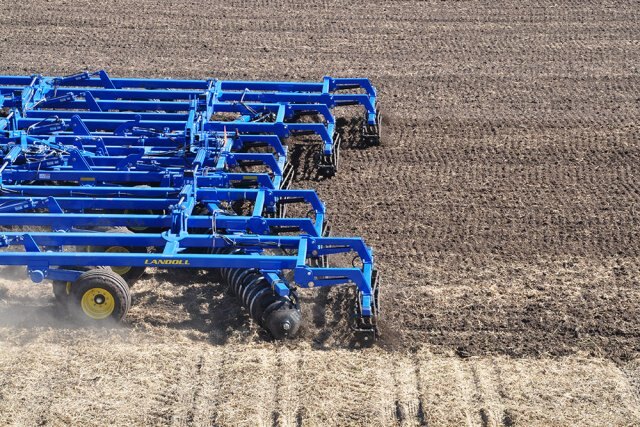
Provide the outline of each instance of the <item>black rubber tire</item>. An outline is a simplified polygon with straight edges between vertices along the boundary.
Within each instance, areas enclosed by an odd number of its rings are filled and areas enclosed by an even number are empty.
[[[97,268],[83,273],[71,286],[71,292],[68,304],[69,312],[74,319],[82,322],[94,324],[104,324],[110,321],[120,321],[125,317],[131,306],[131,296],[129,287],[123,278],[109,269]],[[89,309],[85,308],[92,294],[95,294],[93,301],[97,301],[98,298],[102,298],[102,302],[95,305],[100,308],[102,304],[113,304],[111,312],[105,310],[98,315],[92,316]],[[84,299],[85,305],[82,304]]]
[[[123,273],[119,273],[125,280],[129,286],[133,286],[137,280],[138,280],[143,276],[146,271],[146,267],[142,266],[130,266],[127,271]],[[125,227],[112,227],[103,229],[97,228],[96,230],[112,233],[118,233],[135,234],[134,232]],[[110,247],[92,246],[88,246],[87,250],[91,252],[107,252]],[[151,253],[150,248],[144,247],[133,247],[130,252],[137,253]],[[114,271],[118,272],[118,269],[124,267],[113,267]]]
[[[53,292],[56,302],[63,304],[67,303],[70,293],[68,292],[67,283],[69,282],[61,281],[52,281],[52,288]],[[69,289],[70,291],[70,286]]]
[[[62,281],[57,280],[52,282],[52,289],[56,302],[63,304],[67,303],[69,299],[72,282]],[[65,267],[69,270],[88,271],[91,269],[110,269],[109,267],[99,266],[94,267],[84,266]]]

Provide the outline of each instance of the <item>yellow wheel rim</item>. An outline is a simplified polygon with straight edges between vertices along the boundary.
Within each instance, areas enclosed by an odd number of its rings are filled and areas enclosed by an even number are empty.
[[[86,291],[83,295],[81,301],[81,306],[84,313],[89,317],[93,319],[100,320],[107,318],[112,314],[115,308],[115,300],[112,294],[104,289],[100,288],[93,288]]]
[[[120,275],[121,276],[125,275],[126,274],[131,270],[131,266],[112,266],[111,268],[115,273]],[[113,247],[108,247],[105,251],[105,252],[110,253],[129,253],[129,250],[127,248],[119,246],[111,246]]]

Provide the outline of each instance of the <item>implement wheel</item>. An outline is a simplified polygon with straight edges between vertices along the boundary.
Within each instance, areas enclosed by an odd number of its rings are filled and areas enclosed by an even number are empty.
[[[111,320],[120,321],[125,317],[131,305],[131,297],[129,287],[122,277],[109,269],[93,269],[82,274],[70,287],[70,293],[68,302],[69,312],[76,320],[98,324]]]
[[[132,285],[145,274],[146,268],[141,266],[112,266],[111,270],[120,275],[130,285]],[[123,253],[147,253],[150,251],[145,247],[133,247],[131,248],[123,246],[114,245],[112,246],[87,246],[87,252]],[[113,233],[119,233],[132,234],[135,233],[125,227],[116,227],[105,230],[106,232]]]
[[[52,282],[52,288],[53,292],[56,302],[65,305],[68,301],[69,297],[71,294],[71,288],[72,282],[66,281],[59,281],[57,280]],[[67,267],[71,270],[84,271],[88,271],[93,268],[104,269],[109,269],[109,267],[100,266],[96,267],[80,266]]]
[[[53,281],[52,286],[54,295],[56,302],[65,304],[67,301],[70,294],[71,286],[72,282],[57,281]]]

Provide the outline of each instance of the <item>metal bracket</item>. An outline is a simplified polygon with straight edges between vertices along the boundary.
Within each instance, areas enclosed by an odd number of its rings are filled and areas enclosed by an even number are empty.
[[[124,136],[127,132],[140,125],[141,119],[141,118],[140,114],[136,115],[133,121],[129,121],[122,124],[122,125],[118,126],[114,132],[115,135]]]
[[[68,163],[73,169],[78,170],[90,171],[93,169],[89,163],[87,158],[78,150],[74,148],[69,150],[69,156]]]
[[[79,115],[75,115],[71,117],[70,121],[73,132],[75,135],[84,136],[91,136],[91,133],[87,127],[84,123]]]

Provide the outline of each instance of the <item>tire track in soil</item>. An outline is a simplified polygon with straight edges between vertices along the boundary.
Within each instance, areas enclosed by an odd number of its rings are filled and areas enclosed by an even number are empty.
[[[299,365],[299,352],[280,347],[275,350],[276,362],[275,369],[278,374],[276,378],[274,393],[275,402],[273,416],[273,427],[293,426],[302,423],[302,415],[298,397],[299,392],[297,384],[302,380],[297,369]]]
[[[291,424],[297,427],[303,427],[305,424],[305,419],[308,417],[307,412],[307,408],[302,404],[298,396],[294,399],[297,408],[294,415],[295,416],[294,420],[295,422]],[[304,372],[303,367],[305,366],[303,361],[304,357],[299,355],[296,364],[296,368],[298,373]],[[297,389],[298,393],[302,393],[302,387],[297,382]]]
[[[378,426],[395,425],[395,399],[392,373],[394,360],[388,355],[372,351],[357,352],[344,350],[330,351],[319,351],[307,346],[300,354],[298,385],[299,411],[296,418],[296,424],[307,425],[367,425]]]
[[[493,370],[495,380],[494,387],[495,387],[499,397],[503,402],[512,400],[509,389],[505,386],[501,364],[498,358],[491,358],[491,367]],[[505,406],[502,415],[502,424],[506,427],[512,427],[516,425],[517,418],[514,412],[509,408]]]
[[[497,379],[493,373],[493,367],[491,361],[472,361],[471,368],[472,377],[476,392],[475,397],[479,407],[479,412],[482,422],[483,427],[493,427],[503,425],[506,412],[500,396],[496,389]]]
[[[504,379],[507,375],[518,379],[520,386],[516,392],[521,393],[528,397],[529,391],[535,389],[535,382],[524,364],[517,363],[513,363],[509,368],[504,370],[496,363],[496,371],[500,380],[500,384],[506,384]],[[505,425],[508,427],[509,423],[513,425],[518,425],[518,418],[525,413],[528,408],[523,408],[513,407],[506,410],[504,415]],[[502,394],[504,396],[508,396],[509,392],[505,389]],[[544,412],[548,412],[547,408]]]
[[[461,389],[462,395],[461,403],[465,421],[467,426],[470,427],[484,424],[480,413],[475,412],[473,402],[475,399],[475,394],[477,391],[473,386],[473,382],[466,368],[466,364],[459,360],[453,360],[453,369],[456,380]]]
[[[417,353],[413,353],[411,359],[413,364],[418,402],[418,406],[417,410],[416,415],[417,420],[420,426],[429,426],[428,419],[427,410],[425,403],[425,391],[423,387],[424,381],[422,367],[419,358],[417,357]]]
[[[277,360],[272,354],[261,349],[249,350],[242,353],[233,353],[233,364],[228,365],[220,380],[220,397],[218,407],[220,411],[217,421],[217,425],[273,425],[276,408],[277,391],[276,368]]]
[[[418,368],[420,373],[417,377],[418,394],[421,396],[424,419],[426,425],[469,425],[468,418],[468,405],[459,374],[456,370],[458,361],[454,360],[445,365],[428,353],[415,353],[414,362]]]
[[[197,370],[197,364],[198,356],[190,354],[185,358],[181,358],[181,363],[177,365],[170,362],[170,366],[166,367],[158,378],[161,383],[156,393],[153,393],[153,400],[155,403],[151,406],[150,411],[151,417],[162,420],[162,424],[179,426],[183,426],[187,425],[187,411],[192,405],[193,392],[192,391],[194,374]]]
[[[375,401],[371,402],[372,406],[377,409],[377,420],[380,425],[395,425],[400,422],[398,415],[398,395],[395,370],[396,368],[396,360],[390,360],[382,359],[384,364],[389,367],[385,369],[380,369],[376,374],[376,387],[374,392],[376,397]]]
[[[227,365],[228,350],[226,346],[220,346],[210,350],[210,359],[213,359],[207,364],[203,374],[209,380],[204,382],[203,392],[198,407],[200,408],[196,420],[198,425],[209,425],[217,427],[222,425],[220,421],[222,404],[220,393],[221,387],[223,383]]]
[[[221,395],[222,385],[225,383],[228,364],[227,360],[230,356],[229,351],[227,346],[219,346],[210,350],[210,357],[212,361],[208,363],[205,372],[211,374],[206,377],[215,380],[206,382],[198,407],[202,408],[198,413],[198,422],[203,425],[219,426],[224,425],[222,421],[223,417],[222,412],[222,393]],[[217,367],[211,372],[213,366]]]
[[[284,385],[284,381],[282,373],[283,369],[282,358],[282,349],[277,347],[274,351],[275,355],[274,369],[276,373],[276,379],[272,395],[274,403],[272,412],[271,413],[272,427],[278,427],[282,426],[285,420],[281,411],[282,389]]]
[[[196,412],[196,405],[204,387],[202,374],[205,363],[205,359],[204,355],[201,351],[195,364],[193,372],[189,372],[192,374],[184,379],[192,379],[196,383],[190,385],[190,394],[185,393],[184,403],[184,415],[180,417],[173,417],[171,424],[179,426],[189,426],[194,425],[194,423]],[[181,402],[179,398],[177,402]]]
[[[420,426],[426,424],[424,418],[421,401],[415,362],[410,357],[397,357],[393,372],[393,378],[395,393],[395,416],[400,426]]]

